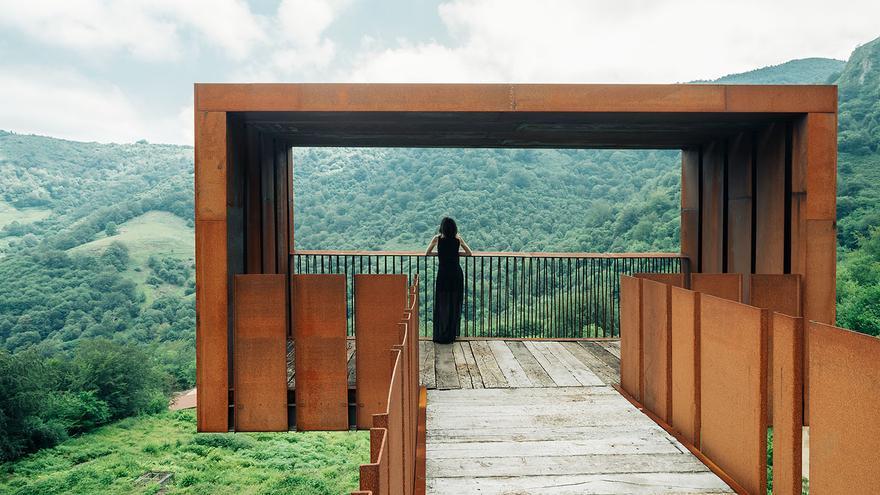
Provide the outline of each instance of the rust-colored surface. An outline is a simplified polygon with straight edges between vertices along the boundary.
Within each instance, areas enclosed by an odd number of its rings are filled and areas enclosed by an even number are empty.
[[[758,134],[756,149],[757,158],[756,173],[755,207],[757,212],[755,231],[755,273],[783,273],[785,248],[784,240],[785,222],[785,177],[786,131],[785,123],[774,123]]]
[[[391,375],[391,364],[387,358],[388,352],[393,346],[400,343],[400,330],[398,326],[407,304],[407,275],[356,274],[354,278],[354,310],[356,345],[357,422],[359,428],[369,428],[372,424],[372,415],[384,411],[386,407],[389,380]]]
[[[260,143],[261,204],[261,227],[262,239],[261,243],[262,253],[262,273],[277,273],[276,238],[276,229],[277,225],[276,214],[275,180],[276,180],[274,153],[274,142],[270,135],[261,134]]]
[[[772,376],[772,402],[775,406],[773,412],[773,494],[802,495],[802,471],[803,351],[803,319],[777,313],[773,315],[771,329],[772,353],[773,353],[770,376]]]
[[[699,350],[700,340],[700,293],[674,287],[671,290],[671,351],[672,377],[671,390],[672,400],[671,425],[693,444],[699,445],[700,419],[700,354]]]
[[[387,401],[387,413],[374,415],[374,426],[386,427],[388,431],[389,491],[393,494],[401,494],[406,493],[406,480],[405,443],[404,434],[405,428],[403,392],[403,385],[404,381],[402,353],[398,350],[390,350],[390,357],[392,368],[392,372]]]
[[[791,200],[791,219],[790,223],[791,235],[790,255],[791,259],[791,273],[805,274],[806,236],[806,225],[807,187],[806,182],[809,140],[808,129],[808,115],[795,120],[792,126]]]
[[[641,384],[642,366],[641,362],[642,348],[641,311],[642,279],[622,275],[620,281],[620,336],[621,346],[620,367],[621,387],[638,400],[641,396]]]
[[[798,91],[788,91],[786,85],[731,85],[725,87],[726,93],[726,111],[755,111],[760,108],[760,111],[775,112],[837,112],[837,86],[807,85],[797,85]]]
[[[623,85],[603,84],[311,84],[197,84],[195,90],[196,110],[233,111],[498,111],[665,112],[836,112],[837,88],[826,86],[672,85],[629,84]]]
[[[289,253],[290,249],[288,244],[289,234],[289,228],[292,224],[288,218],[288,183],[287,156],[290,151],[289,147],[284,144],[282,140],[275,140],[274,145],[275,177],[275,201],[277,233],[276,238],[276,263],[277,273],[288,274]]]
[[[419,387],[418,415],[417,439],[416,452],[416,470],[414,491],[415,495],[426,495],[426,422],[427,390],[425,387]]]
[[[680,248],[681,254],[688,259],[689,271],[697,271],[699,254],[700,190],[700,163],[699,148],[688,148],[682,150],[681,155],[682,164],[681,179],[681,203]]]
[[[389,495],[388,476],[388,464],[387,429],[383,428],[370,428],[370,464],[361,465],[359,476],[360,490],[369,492],[375,495]]]
[[[753,274],[750,278],[751,305],[787,315],[796,317],[802,315],[801,304],[800,275],[794,274]]]
[[[321,275],[291,275],[291,311],[295,341],[296,399],[297,429],[301,431],[318,430],[348,430],[346,336],[346,297],[345,276],[341,274],[325,274]]]
[[[668,422],[669,413],[672,408],[672,396],[670,392],[671,379],[670,316],[670,294],[671,286],[649,280],[642,280],[642,364],[643,374],[642,403],[660,418]]]
[[[399,352],[397,368],[394,372],[400,374],[400,404],[396,406],[400,411],[400,425],[402,461],[402,470],[404,493],[412,493],[415,470],[414,458],[416,445],[415,444],[416,424],[418,408],[417,395],[417,389],[412,389],[410,380],[412,368],[410,338],[407,323],[399,323],[400,335],[400,344],[391,348]],[[389,411],[394,405],[389,402]]]
[[[691,273],[691,289],[698,292],[738,302],[742,301],[742,274],[721,274]]]
[[[812,113],[807,116],[807,153],[806,176],[807,198],[806,219],[811,220],[834,220],[836,216],[837,144],[837,118],[836,113]],[[835,108],[827,112],[837,112]]]
[[[822,324],[811,322],[809,328],[811,406],[810,415],[810,493],[880,494],[880,470],[877,463],[877,454],[880,450],[880,423],[878,416],[880,405],[880,339]]]
[[[837,245],[836,224],[835,220],[806,220],[808,242],[806,248],[806,271],[803,281],[803,312],[805,319],[822,323],[830,324],[836,321],[836,249]],[[805,369],[805,424],[809,424],[810,418],[810,404],[811,400],[809,364],[810,360],[809,354],[811,347],[809,342],[811,331],[806,334]]]
[[[727,473],[750,493],[761,494],[766,493],[767,371],[767,335],[769,314],[766,310],[703,294],[700,298],[700,349],[701,451]]]
[[[226,113],[197,111],[195,115],[195,148],[194,152],[195,160],[195,220],[209,220],[226,221],[227,191],[227,144]]]
[[[228,419],[229,400],[228,395],[228,308],[227,304],[228,290],[226,244],[226,222],[222,220],[197,220],[195,229],[196,253],[196,340],[197,424],[199,432],[225,432],[229,430]]]
[[[260,137],[256,129],[248,127],[246,131],[247,153],[245,180],[245,231],[246,241],[245,245],[246,259],[246,268],[248,273],[262,273],[262,250],[261,245],[262,241],[261,220],[261,176],[259,155],[260,151],[259,145]]]
[[[752,178],[752,152],[753,146],[751,133],[745,132],[739,134],[729,141],[728,154],[728,186],[727,267],[727,272],[747,274],[751,272],[751,250]]]
[[[685,287],[685,278],[683,273],[634,273],[633,276],[639,278],[683,288]]]
[[[286,346],[287,332],[287,275],[263,274],[235,275],[233,293],[234,339],[234,385],[235,411],[234,418],[236,431],[288,431]]]
[[[703,168],[701,217],[702,225],[702,239],[701,266],[699,271],[706,273],[723,273],[724,197],[723,193],[724,185],[724,175],[725,147],[722,141],[713,141],[704,146],[702,150],[702,162]]]

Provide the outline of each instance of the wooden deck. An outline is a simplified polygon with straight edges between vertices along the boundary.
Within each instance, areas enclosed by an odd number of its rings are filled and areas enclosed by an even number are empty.
[[[429,495],[464,494],[678,494],[687,493],[707,494],[734,493],[681,444],[633,406],[610,386],[619,382],[619,342],[584,342],[473,340],[444,345],[420,341],[420,380],[429,388],[427,416],[427,491]],[[354,341],[349,341],[349,382],[354,387]],[[291,369],[290,386],[294,377]]]

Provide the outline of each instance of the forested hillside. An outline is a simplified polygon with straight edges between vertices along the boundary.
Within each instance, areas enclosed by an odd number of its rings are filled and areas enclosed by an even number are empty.
[[[194,385],[194,353],[192,148],[166,145],[80,143],[0,131],[0,460],[15,457],[122,416],[162,409],[167,393]],[[295,150],[296,241],[298,249],[423,249],[443,214],[457,218],[463,234],[475,250],[548,251],[675,251],[678,243],[680,162],[678,151],[384,149],[309,149]],[[880,44],[880,39],[858,48],[847,63],[826,59],[806,59],[723,78],[722,83],[834,82],[840,85],[839,200],[839,324],[868,333],[880,334],[880,120]]]

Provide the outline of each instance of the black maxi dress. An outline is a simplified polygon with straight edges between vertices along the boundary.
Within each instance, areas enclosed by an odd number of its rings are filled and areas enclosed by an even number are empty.
[[[439,263],[435,282],[433,318],[433,342],[446,344],[453,342],[459,334],[463,297],[463,273],[459,263],[459,251],[460,243],[458,239],[440,237],[437,248]]]

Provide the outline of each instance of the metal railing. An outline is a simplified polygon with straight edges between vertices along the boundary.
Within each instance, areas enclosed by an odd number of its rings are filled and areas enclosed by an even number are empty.
[[[619,276],[642,272],[657,273],[676,273],[685,269],[686,259],[677,254],[663,253],[525,253],[481,252],[469,257],[462,256],[461,263],[465,283],[460,336],[494,338],[619,338]],[[437,268],[437,258],[417,252],[317,251],[297,251],[291,255],[291,273],[310,274],[336,273],[346,275],[348,312],[353,308],[353,274],[419,274],[421,285],[422,336],[431,336],[433,324],[433,291]],[[349,335],[353,335],[353,318],[348,317]]]

